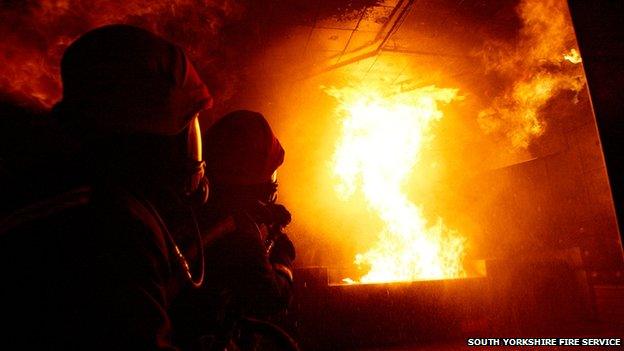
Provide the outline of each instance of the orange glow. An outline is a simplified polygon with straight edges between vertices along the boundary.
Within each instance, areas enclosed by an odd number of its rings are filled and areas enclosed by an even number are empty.
[[[344,199],[348,199],[357,192],[363,193],[369,209],[383,221],[383,228],[370,249],[355,256],[355,263],[362,268],[370,268],[366,274],[360,278],[360,282],[385,282],[451,278],[463,276],[462,262],[465,239],[438,219],[434,224],[428,223],[423,215],[421,207],[410,200],[406,193],[405,185],[410,176],[417,174],[421,151],[432,137],[431,124],[444,117],[437,105],[448,103],[457,97],[457,89],[438,88],[434,85],[405,92],[398,91],[382,94],[388,88],[368,86],[326,89],[326,92],[338,101],[337,114],[341,119],[342,135],[336,145],[332,163],[333,171],[338,180],[335,190]],[[353,283],[348,277],[344,282]]]

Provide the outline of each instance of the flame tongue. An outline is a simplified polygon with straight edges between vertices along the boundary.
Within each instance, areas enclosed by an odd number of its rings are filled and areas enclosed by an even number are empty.
[[[582,59],[578,51],[574,48],[571,48],[569,52],[563,55],[564,59],[569,62],[575,64],[582,62]]]
[[[370,266],[370,271],[361,278],[361,282],[382,282],[448,278],[462,275],[461,261],[464,243],[464,239],[444,225],[441,219],[433,226],[429,225],[423,216],[421,208],[412,202],[405,193],[404,186],[419,160],[421,150],[431,136],[431,123],[442,118],[443,114],[438,108],[438,103],[447,103],[456,97],[457,89],[443,89],[430,86],[406,92],[400,92],[390,95],[383,95],[374,89],[356,88],[328,89],[327,93],[339,100],[338,112],[342,117],[342,136],[337,145],[333,160],[333,170],[339,180],[336,189],[343,198],[348,198],[357,191],[362,191],[370,209],[374,211],[385,224],[372,248],[356,256],[356,264],[360,266]]]

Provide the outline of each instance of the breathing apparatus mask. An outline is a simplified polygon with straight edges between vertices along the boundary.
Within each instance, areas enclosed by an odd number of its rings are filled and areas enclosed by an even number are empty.
[[[196,113],[190,121],[179,133],[170,136],[143,133],[121,134],[107,134],[83,140],[85,152],[85,159],[94,180],[126,186],[129,190],[139,193],[152,194],[157,197],[171,198],[177,202],[198,207],[207,201],[209,190],[208,181],[205,175],[205,163],[202,159],[201,136],[198,118]]]
[[[182,134],[186,139],[186,146],[187,156],[183,163],[182,167],[183,177],[182,175],[183,183],[181,189],[182,195],[192,205],[196,206],[206,204],[209,194],[209,183],[205,173],[205,163],[202,158],[202,143],[200,126],[197,113],[185,129]]]

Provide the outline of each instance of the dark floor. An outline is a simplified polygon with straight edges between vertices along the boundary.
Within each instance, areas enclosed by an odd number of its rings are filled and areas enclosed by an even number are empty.
[[[390,347],[357,349],[357,351],[486,351],[491,350],[502,351],[533,350],[537,351],[564,350],[568,351],[579,350],[600,350],[604,351],[615,350],[624,350],[624,346],[467,346],[466,340],[457,340],[451,341],[426,343],[410,346],[410,345]],[[620,339],[620,344],[624,345],[624,321],[616,324],[612,323],[600,326],[595,330],[603,330],[590,333],[592,334],[577,335],[576,338],[595,338]]]

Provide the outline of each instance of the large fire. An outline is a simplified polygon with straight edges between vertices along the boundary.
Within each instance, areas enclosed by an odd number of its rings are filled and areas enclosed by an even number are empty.
[[[465,239],[438,219],[434,224],[429,223],[424,217],[420,206],[410,200],[406,194],[405,183],[413,173],[417,173],[421,150],[432,137],[430,125],[444,116],[437,105],[449,102],[457,97],[457,90],[430,86],[409,91],[384,94],[379,87],[363,87],[331,88],[326,91],[339,102],[337,113],[342,119],[342,136],[338,142],[333,157],[333,170],[339,181],[335,189],[345,199],[359,191],[363,193],[369,207],[383,222],[384,226],[373,246],[367,251],[356,255],[355,261],[358,266],[371,268],[359,281],[364,282],[385,282],[451,278],[463,276],[462,261]]]

